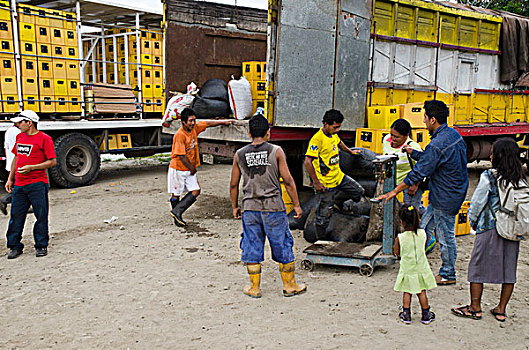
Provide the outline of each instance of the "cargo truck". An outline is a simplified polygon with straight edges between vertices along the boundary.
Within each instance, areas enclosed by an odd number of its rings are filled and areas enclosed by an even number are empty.
[[[451,106],[451,124],[463,137],[468,145],[468,161],[488,159],[492,142],[498,137],[509,136],[525,144],[529,129],[529,91],[525,88],[517,88],[514,81],[502,82],[502,60],[509,57],[499,46],[509,39],[500,37],[508,14],[445,2],[409,0],[270,0],[268,10],[266,71],[266,112],[271,126],[271,141],[280,144],[286,149],[289,161],[299,175],[307,141],[321,125],[321,118],[326,109],[337,108],[346,116],[342,128],[342,138],[352,145],[355,141],[365,147],[368,143],[381,143],[381,134],[373,132],[387,130],[394,118],[409,116],[406,110],[422,119],[421,105],[424,101],[435,98],[444,101]],[[246,123],[240,122],[229,130],[209,130],[201,134],[203,151],[220,155],[230,155],[241,144],[248,141]],[[168,0],[167,4],[189,2]],[[361,135],[377,135],[372,140]]]
[[[162,133],[161,121],[164,109],[166,69],[172,75],[167,88],[171,91],[185,91],[185,85],[192,81],[200,83],[221,73],[240,75],[240,63],[257,55],[264,57],[266,50],[266,33],[242,29],[216,31],[203,27],[196,30],[189,24],[178,26],[179,30],[187,30],[186,35],[165,37],[163,31],[165,27],[162,11],[140,9],[133,6],[107,4],[99,0],[61,1],[1,1],[0,2],[0,141],[3,146],[3,133],[12,124],[8,120],[23,109],[32,109],[42,117],[38,128],[53,137],[58,157],[58,165],[49,171],[51,181],[58,186],[71,187],[86,185],[95,181],[100,168],[100,155],[106,153],[123,153],[127,156],[143,156],[171,150],[172,135]],[[206,11],[222,17],[218,20],[224,23],[234,16],[242,18],[260,18],[260,24],[266,31],[266,11],[243,10],[238,14],[233,12],[234,7],[206,4]],[[199,40],[217,53],[210,57],[192,47]],[[3,147],[0,147],[0,177],[5,178]],[[189,6],[175,12],[186,19],[195,6]],[[175,77],[174,72],[183,72],[189,75]],[[165,66],[166,53],[171,61],[171,65]],[[252,48],[245,56],[243,47]],[[166,45],[180,50],[165,50]],[[200,17],[194,17],[195,22],[200,21]],[[246,20],[250,27],[252,20]]]
[[[66,3],[59,1],[35,2],[13,1],[0,1],[1,80],[0,85],[0,109],[1,175],[5,179],[3,139],[5,130],[13,124],[8,120],[23,109],[35,110],[40,116],[39,129],[49,134],[54,140],[58,158],[57,166],[49,170],[50,181],[60,186],[73,187],[90,184],[95,180],[99,171],[101,153],[124,153],[129,156],[146,155],[170,149],[170,137],[162,135],[160,123],[163,106],[158,113],[153,113],[156,104],[142,96],[146,86],[142,82],[142,72],[159,69],[163,72],[163,63],[146,62],[143,58],[144,51],[142,44],[153,35],[159,35],[158,42],[162,39],[160,24],[163,17],[161,13],[146,13],[136,8],[106,5],[98,1],[75,1]],[[132,47],[124,55],[125,61],[117,60],[117,50],[109,54],[107,49],[121,40]],[[113,90],[110,79],[111,75],[117,74],[126,67],[126,81]],[[97,88],[117,92],[104,96],[95,96]],[[101,67],[101,80],[91,74]],[[134,71],[139,78],[133,81]]]

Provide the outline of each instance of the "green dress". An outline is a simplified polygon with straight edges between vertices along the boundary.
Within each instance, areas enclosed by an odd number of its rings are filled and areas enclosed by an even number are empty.
[[[411,231],[404,232],[398,235],[400,248],[400,268],[394,288],[395,291],[406,292],[413,294],[417,294],[424,290],[435,288],[437,286],[435,279],[428,262],[425,251],[426,234],[424,230],[418,229],[416,234]]]

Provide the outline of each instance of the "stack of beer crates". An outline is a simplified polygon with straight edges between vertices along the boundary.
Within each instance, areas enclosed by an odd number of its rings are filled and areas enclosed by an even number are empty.
[[[17,100],[17,85],[14,55],[13,37],[11,15],[9,1],[0,1],[0,58],[1,62],[0,69],[0,90],[2,103],[1,104],[0,112],[18,112],[19,110]]]
[[[424,149],[431,139],[423,121],[424,117],[424,112],[423,103],[410,103],[390,106],[377,106],[367,107],[367,116],[368,128],[356,128],[356,146],[369,149],[378,154],[383,153],[383,146],[382,141],[386,135],[390,133],[391,126],[395,120],[402,118],[406,120],[410,123],[412,129],[410,137],[420,145]],[[454,111],[453,105],[448,105],[449,111],[448,125],[453,126]]]
[[[265,101],[266,97],[266,61],[247,61],[242,63],[242,73],[245,78],[249,81],[251,86],[252,100],[252,109],[254,114],[258,107],[264,108]]]
[[[141,89],[142,93],[142,98],[143,112],[150,113],[150,112],[163,113],[164,109],[163,62],[163,40],[162,33],[158,31],[147,30],[140,30],[140,61],[141,65],[142,83]],[[91,63],[87,64],[86,75],[88,82],[103,82],[103,64],[106,64],[106,77],[107,83],[114,84],[126,84],[126,72],[127,66],[126,61],[128,61],[129,84],[134,88],[136,97],[140,88],[138,84],[137,55],[138,50],[137,46],[136,35],[119,36],[116,39],[116,48],[111,37],[105,40],[105,55],[106,61],[111,63],[96,63],[96,80],[92,75]],[[105,31],[106,36],[119,33],[134,33],[135,29],[122,28],[120,29],[110,29]],[[102,45],[98,45],[95,51],[95,59],[99,61],[103,59],[102,50]],[[116,49],[117,67],[117,72],[115,72],[114,63],[114,52]],[[125,40],[127,40],[128,55],[126,60]],[[85,50],[89,50],[89,44],[85,42]]]
[[[22,89],[24,109],[29,109],[43,113],[81,113],[81,99],[79,75],[79,59],[77,33],[75,14],[57,10],[51,10],[29,5],[20,5],[17,7],[18,17],[19,43],[21,58],[21,67]]]
[[[21,84],[23,108],[43,113],[68,112],[81,112],[81,107],[80,103],[81,97],[80,91],[76,24],[74,14],[62,11],[54,11],[29,5],[21,5],[17,6],[18,30],[18,38],[13,37],[10,6],[8,1],[0,1],[0,48],[1,72],[0,88],[2,104],[1,111],[5,113],[14,113],[19,111],[17,83],[14,48],[14,40],[18,40],[19,44],[21,75]]]

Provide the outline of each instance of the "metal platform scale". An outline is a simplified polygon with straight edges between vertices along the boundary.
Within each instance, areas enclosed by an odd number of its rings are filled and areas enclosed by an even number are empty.
[[[371,277],[376,266],[385,266],[393,264],[397,258],[393,255],[393,248],[395,239],[394,234],[394,211],[395,199],[384,204],[383,213],[383,236],[382,245],[370,243],[366,244],[341,242],[319,241],[305,249],[306,256],[302,263],[302,267],[308,270],[313,270],[316,264],[358,267],[361,275]],[[375,176],[378,181],[382,181],[384,194],[394,189],[396,185],[396,165],[398,156],[394,155],[383,155],[376,158],[373,162],[375,166]],[[371,202],[377,202],[375,199]]]

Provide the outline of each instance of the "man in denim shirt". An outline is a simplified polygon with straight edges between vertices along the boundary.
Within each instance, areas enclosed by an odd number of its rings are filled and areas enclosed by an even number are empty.
[[[430,178],[429,189],[429,206],[422,218],[420,227],[426,230],[429,241],[434,231],[440,244],[442,264],[436,280],[439,285],[456,284],[456,278],[455,262],[457,255],[457,250],[455,236],[455,219],[465,198],[468,185],[466,150],[466,144],[457,131],[447,126],[447,120],[449,113],[447,106],[441,101],[432,100],[425,102],[424,122],[431,136],[431,141],[422,153],[407,146],[403,147],[417,163],[404,180],[395,189],[379,198],[389,200],[408,187],[421,181],[426,177]]]

